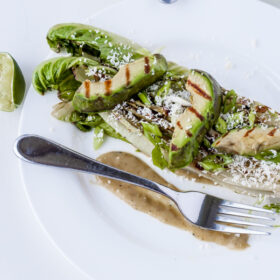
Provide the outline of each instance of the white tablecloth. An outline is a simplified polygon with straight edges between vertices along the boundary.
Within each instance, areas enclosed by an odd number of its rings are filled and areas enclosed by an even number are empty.
[[[27,279],[32,280],[45,279],[60,280],[65,279],[70,280],[88,279],[63,256],[52,244],[45,235],[32,212],[23,190],[17,160],[13,152],[13,143],[17,135],[21,109],[11,113],[0,112],[0,186],[0,279],[11,280]],[[52,0],[46,1],[24,0],[12,0],[8,1],[1,1],[0,32],[0,51],[10,52],[15,58],[23,71],[27,84],[27,90],[30,85],[32,72],[35,66],[46,57],[49,51],[45,38],[48,29],[54,24],[61,22],[79,22],[104,8],[121,0],[85,0],[81,1],[65,0],[56,1]]]

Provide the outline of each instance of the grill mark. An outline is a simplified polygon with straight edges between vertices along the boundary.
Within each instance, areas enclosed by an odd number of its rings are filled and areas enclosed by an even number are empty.
[[[193,136],[191,132],[188,130],[184,131],[186,132],[187,136],[192,137]]]
[[[202,121],[204,120],[204,118],[194,107],[190,107],[188,108],[190,112],[191,111],[193,113]]]
[[[180,122],[181,121],[177,121],[177,123],[176,123],[178,127],[182,130],[183,128]]]
[[[212,97],[210,96],[196,84],[192,83],[189,79],[187,82],[188,86],[189,85],[195,90],[195,94],[196,93],[202,97],[206,99],[211,101],[212,99]]]
[[[89,80],[85,80],[84,82],[85,90],[85,95],[88,99],[90,96],[90,81]]]
[[[171,150],[173,151],[177,151],[178,149],[178,147],[176,145],[172,144],[171,145]]]
[[[260,105],[256,107],[256,112],[261,113],[265,113],[269,108],[270,107]]]
[[[169,109],[163,108],[164,115],[167,116],[169,115],[170,111]]]
[[[111,90],[112,80],[107,80],[103,83],[105,83],[105,95],[107,95],[107,96],[111,94]]]
[[[219,140],[216,144],[215,146],[218,146],[219,145],[221,141]]]
[[[196,162],[195,164],[195,168],[197,168],[197,169],[202,171],[203,169],[204,171],[204,168]]]
[[[229,133],[229,131],[227,132],[223,135],[221,136],[221,140],[222,139],[228,135]]]
[[[126,64],[125,69],[126,81],[126,85],[129,86],[130,82],[130,73],[129,64]]]
[[[278,128],[275,128],[271,130],[268,134],[268,136],[272,136],[273,137],[277,129]]]
[[[248,137],[250,133],[252,133],[255,128],[255,127],[251,129],[246,132],[243,137]]]
[[[146,57],[144,59],[145,62],[144,67],[144,71],[147,75],[150,71],[150,68],[149,59],[150,58]]]

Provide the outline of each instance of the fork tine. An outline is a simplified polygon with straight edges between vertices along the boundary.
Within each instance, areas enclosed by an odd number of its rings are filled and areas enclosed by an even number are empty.
[[[249,214],[235,211],[233,211],[219,207],[218,210],[217,214],[223,214],[228,215],[241,217],[246,218],[260,219],[270,221],[275,221],[275,218],[262,216],[258,215]]]
[[[229,233],[240,234],[244,234],[261,235],[268,235],[272,234],[270,232],[266,232],[249,229],[242,228],[230,226],[218,224],[214,223],[210,229],[217,231]]]
[[[242,220],[235,219],[230,217],[222,216],[217,216],[216,219],[216,221],[228,223],[236,225],[252,226],[259,227],[272,228],[273,226],[265,224],[250,222]]]
[[[258,211],[260,212],[274,214],[274,211],[266,209],[260,208],[261,207],[256,207],[245,204],[238,203],[231,201],[225,200],[221,200],[220,205],[221,206],[225,206],[235,208],[239,208],[247,210]]]

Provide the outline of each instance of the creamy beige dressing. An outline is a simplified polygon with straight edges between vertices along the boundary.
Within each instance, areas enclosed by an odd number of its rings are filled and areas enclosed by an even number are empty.
[[[141,211],[152,216],[165,223],[190,232],[197,238],[204,241],[213,242],[227,247],[233,249],[244,249],[248,247],[248,235],[240,235],[228,234],[205,230],[193,225],[185,219],[172,201],[167,198],[156,193],[130,184],[113,180],[109,180],[103,177],[97,177],[101,184],[120,198],[137,210]],[[149,179],[174,189],[175,187],[167,182],[145,163],[136,157],[128,153],[120,152],[109,152],[98,157],[98,160],[104,163],[126,171]],[[189,172],[186,175],[185,171],[182,175],[186,176],[189,178],[196,178],[196,174]]]

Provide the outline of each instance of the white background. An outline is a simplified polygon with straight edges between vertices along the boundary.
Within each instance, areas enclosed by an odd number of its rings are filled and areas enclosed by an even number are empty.
[[[20,109],[13,113],[0,113],[1,132],[0,149],[0,218],[1,225],[0,232],[0,279],[10,280],[25,279],[31,280],[36,279],[71,279],[87,279],[82,273],[67,261],[46,237],[33,215],[26,198],[21,184],[17,161],[12,151],[13,142],[17,135],[19,117],[21,111]],[[61,22],[79,22],[111,4],[119,2],[121,0],[98,0],[76,1],[69,0],[57,1],[11,1],[1,1],[0,32],[0,51],[8,51],[16,58],[24,73],[29,89],[32,72],[35,66],[45,58],[49,51],[45,38],[48,29],[54,24]],[[212,0],[199,0],[201,3]],[[197,0],[178,0],[182,1],[199,1]],[[274,29],[275,37],[278,29]],[[217,15],[221,11],[217,10]]]
[[[69,279],[87,279],[82,273],[68,262],[57,250],[45,236],[43,231],[37,222],[26,199],[20,180],[17,161],[12,151],[13,143],[17,135],[19,118],[21,109],[11,113],[0,112],[0,125],[1,129],[0,144],[0,279],[11,280],[26,279],[30,280],[37,279],[43,280],[48,279],[56,280]],[[49,51],[45,38],[48,29],[54,24],[61,22],[78,22],[105,8],[110,5],[121,1],[118,0],[85,0],[81,1],[65,0],[31,1],[23,0],[9,1],[1,1],[0,32],[0,51],[7,51],[13,55],[23,71],[27,84],[27,90],[30,85],[32,72],[35,66],[46,57]]]

